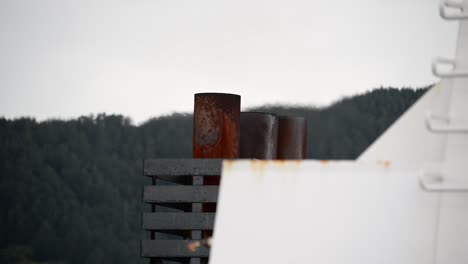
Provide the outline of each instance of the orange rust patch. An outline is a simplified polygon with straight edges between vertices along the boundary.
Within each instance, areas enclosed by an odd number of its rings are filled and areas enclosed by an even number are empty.
[[[251,170],[256,173],[260,175],[263,175],[266,167],[268,163],[268,161],[264,160],[251,160],[250,163]]]
[[[320,163],[323,165],[328,165],[329,161],[327,160],[320,160]]]
[[[388,168],[391,164],[391,162],[387,160],[379,160],[381,161],[377,161],[378,166],[379,165],[382,165],[383,167]]]
[[[303,163],[302,162],[301,160],[294,160],[293,163],[294,165],[299,166]]]
[[[270,161],[274,164],[281,165],[296,164],[300,164],[302,161],[303,160],[292,159],[290,160],[272,160]]]
[[[273,165],[279,167],[283,167],[288,165],[290,161],[288,160],[273,160],[271,161]]]
[[[290,167],[294,166],[295,167],[299,167],[301,165],[302,161],[300,160],[273,160],[271,161],[274,166],[283,167]]]
[[[231,171],[232,170],[233,162],[232,160],[223,160],[223,170],[227,171]]]

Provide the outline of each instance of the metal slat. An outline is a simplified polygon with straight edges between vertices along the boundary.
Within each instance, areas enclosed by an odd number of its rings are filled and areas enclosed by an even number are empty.
[[[194,186],[198,186],[203,185],[203,176],[192,176],[192,183]],[[202,231],[200,230],[192,230],[191,233],[191,239],[196,240],[200,240],[202,237]],[[192,212],[194,213],[198,213],[202,212],[202,203],[192,203]],[[191,258],[190,260],[190,264],[200,264],[202,263],[201,258]],[[203,264],[205,264],[208,262],[203,262]]]
[[[221,174],[222,164],[222,159],[148,159],[144,161],[144,175],[149,176],[212,176]]]
[[[215,216],[215,213],[143,213],[142,218],[142,228],[146,230],[208,230],[213,229]]]
[[[219,186],[145,186],[143,194],[143,201],[146,203],[184,203],[182,202],[190,203],[217,202]]]
[[[189,177],[185,176],[175,176],[172,175],[168,176],[149,176],[155,179],[157,183],[154,185],[190,185],[191,183]]]
[[[141,249],[141,253],[142,257],[162,257],[160,258],[169,257],[209,257],[209,249],[204,246],[199,247],[193,252],[188,249],[188,244],[194,241],[192,240],[142,240]]]

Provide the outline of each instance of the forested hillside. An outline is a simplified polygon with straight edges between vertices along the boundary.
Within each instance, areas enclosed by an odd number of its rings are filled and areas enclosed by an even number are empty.
[[[144,263],[139,254],[141,198],[142,186],[147,182],[142,175],[142,159],[146,157],[157,158],[191,158],[192,116],[188,114],[179,114],[151,119],[139,126],[132,125],[129,119],[123,116],[100,114],[96,116],[84,116],[70,121],[52,120],[41,122],[28,118],[9,120],[0,117],[0,263],[67,263],[71,264],[132,263]],[[371,92],[341,100],[325,108],[266,106],[249,110],[266,111],[282,114],[305,116],[308,121],[308,157],[316,159],[354,159],[414,102],[424,93],[426,89],[378,89]]]

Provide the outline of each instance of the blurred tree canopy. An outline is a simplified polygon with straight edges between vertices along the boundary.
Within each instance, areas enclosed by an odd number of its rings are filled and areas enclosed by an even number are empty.
[[[142,236],[140,215],[142,210],[141,193],[146,180],[142,176],[142,158],[190,158],[192,150],[192,116],[188,114],[175,114],[152,119],[138,126],[132,125],[130,119],[121,115],[100,114],[96,116],[83,116],[69,121],[53,120],[38,122],[30,118],[22,118],[11,120],[0,118],[0,263],[11,264],[57,264],[146,263],[139,257],[139,241]],[[381,88],[364,94],[343,99],[325,108],[282,106],[266,106],[248,109],[254,111],[265,111],[279,114],[303,116],[308,119],[308,157],[316,159],[354,159],[428,89],[403,89]]]

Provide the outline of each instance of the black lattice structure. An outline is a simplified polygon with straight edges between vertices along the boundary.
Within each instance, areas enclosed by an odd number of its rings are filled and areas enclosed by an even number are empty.
[[[215,213],[202,213],[202,204],[207,203],[217,203],[219,186],[203,186],[203,177],[217,176],[221,175],[222,159],[149,159],[144,161],[144,176],[151,178],[151,185],[144,187],[143,196],[143,202],[151,205],[150,211],[142,213],[142,228],[145,232],[149,232],[149,239],[141,240],[141,255],[150,259],[150,263],[162,263],[166,260],[184,263],[206,263],[209,256],[209,248],[202,246],[193,251],[189,250],[188,243],[202,239],[202,231],[209,231],[213,229]]]

